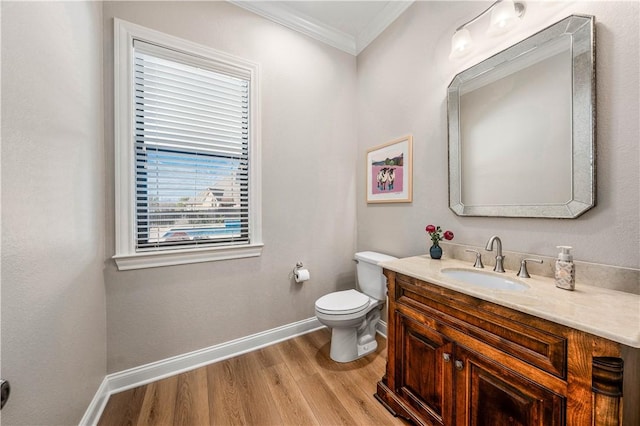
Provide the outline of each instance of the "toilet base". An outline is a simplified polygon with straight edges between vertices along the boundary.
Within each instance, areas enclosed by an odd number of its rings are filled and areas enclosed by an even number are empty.
[[[375,351],[378,345],[375,337],[376,333],[376,326],[380,318],[380,309],[374,309],[368,313],[366,318],[359,327],[350,327],[346,328],[336,327],[332,329],[330,356],[332,360],[342,363],[350,362],[365,356]]]

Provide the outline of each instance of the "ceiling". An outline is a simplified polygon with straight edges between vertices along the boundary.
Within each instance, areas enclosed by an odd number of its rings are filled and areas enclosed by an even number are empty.
[[[412,4],[414,0],[376,1],[340,1],[326,0],[304,1],[261,1],[227,0],[234,4],[258,14],[266,18],[300,32],[353,55],[357,55],[391,24],[399,16]]]

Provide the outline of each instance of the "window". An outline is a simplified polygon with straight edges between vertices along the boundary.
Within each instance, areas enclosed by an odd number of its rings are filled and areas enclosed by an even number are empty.
[[[116,253],[114,257],[119,269],[131,269],[254,256],[261,254],[258,124],[258,66],[196,44],[115,19],[115,41],[116,213]]]

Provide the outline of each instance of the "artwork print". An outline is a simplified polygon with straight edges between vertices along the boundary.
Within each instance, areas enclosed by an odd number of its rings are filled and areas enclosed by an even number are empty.
[[[367,153],[367,202],[372,203],[397,202],[411,202],[412,195],[411,180],[411,159],[412,137],[407,136],[370,149]]]

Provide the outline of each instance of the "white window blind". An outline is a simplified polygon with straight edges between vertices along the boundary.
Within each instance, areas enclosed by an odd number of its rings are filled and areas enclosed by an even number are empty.
[[[201,58],[135,40],[134,48],[135,170],[135,252],[144,252],[204,246],[225,246],[250,244],[249,195],[249,145],[250,79],[239,71],[229,69]]]

